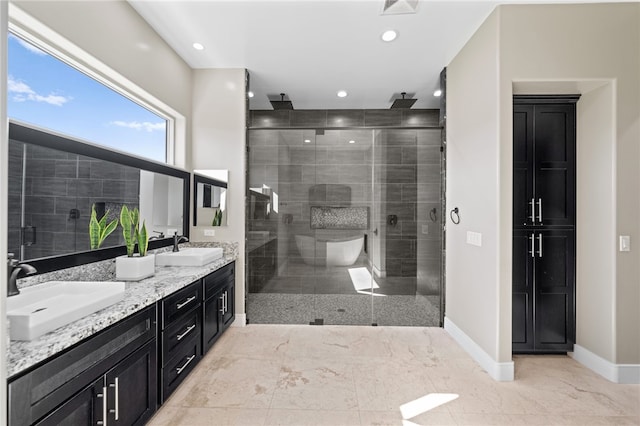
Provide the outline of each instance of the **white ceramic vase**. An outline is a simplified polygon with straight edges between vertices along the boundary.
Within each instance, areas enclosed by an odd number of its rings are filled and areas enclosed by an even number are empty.
[[[155,271],[155,254],[148,254],[142,258],[138,254],[134,254],[134,257],[122,256],[116,258],[116,280],[133,281],[138,281],[154,275]]]

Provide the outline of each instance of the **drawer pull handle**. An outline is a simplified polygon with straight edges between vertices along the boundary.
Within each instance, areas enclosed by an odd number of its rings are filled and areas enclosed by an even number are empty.
[[[97,421],[97,425],[107,426],[107,388],[103,386],[102,390],[102,394],[98,393],[97,396],[98,397],[103,399],[103,411],[102,409],[103,415],[103,420],[101,421]]]
[[[179,341],[181,340],[193,330],[196,328],[196,325],[194,324],[190,326],[181,334],[178,334],[177,336],[177,340]]]
[[[115,421],[119,420],[119,379],[120,378],[116,377],[114,383],[110,384],[109,383],[109,387],[114,388],[115,394],[115,409],[109,411],[115,414]]]
[[[181,309],[182,308],[191,302],[196,299],[196,296],[191,296],[182,303],[178,303],[176,306],[177,309]]]
[[[177,368],[177,373],[179,376],[182,372],[190,363],[195,357],[195,355],[193,355],[189,357],[185,363],[185,364],[180,367]]]

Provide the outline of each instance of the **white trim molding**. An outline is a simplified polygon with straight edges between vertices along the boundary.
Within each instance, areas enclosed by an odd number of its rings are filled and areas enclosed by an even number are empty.
[[[232,324],[231,323],[231,327],[245,327],[246,325],[246,314],[235,314],[235,318]]]
[[[496,381],[514,381],[514,362],[497,362],[474,341],[448,318],[444,318],[444,328],[461,347]]]
[[[612,382],[622,384],[640,384],[640,364],[615,364],[599,356],[585,348],[576,344],[573,351],[567,354],[581,364]]]

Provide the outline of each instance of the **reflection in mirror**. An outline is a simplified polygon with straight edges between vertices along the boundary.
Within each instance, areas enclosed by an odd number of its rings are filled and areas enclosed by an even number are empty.
[[[226,226],[228,223],[227,198],[228,170],[194,170],[194,189],[195,193],[194,202],[194,226]]]
[[[123,154],[21,125],[11,122],[10,127],[9,150],[8,251],[21,261],[87,252],[89,261],[99,260],[90,248],[88,228],[92,205],[95,205],[98,220],[106,213],[108,221],[118,218],[123,203],[132,208],[138,207],[151,237],[167,237],[167,245],[173,232],[184,233],[185,227],[183,217],[188,217],[188,208],[183,195],[188,192],[188,172]],[[102,244],[102,248],[118,247],[124,244],[121,229],[117,228]]]

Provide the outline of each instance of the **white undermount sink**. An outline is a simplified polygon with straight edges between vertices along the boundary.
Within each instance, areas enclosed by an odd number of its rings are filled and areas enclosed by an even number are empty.
[[[7,316],[10,322],[10,339],[15,340],[32,340],[57,328],[61,327],[120,301],[124,298],[125,282],[107,282],[51,281],[22,289],[19,295],[7,297]]]
[[[184,248],[177,252],[166,252],[158,254],[155,257],[157,266],[202,266],[222,258],[223,254],[223,249],[219,247],[202,247],[198,248]]]

